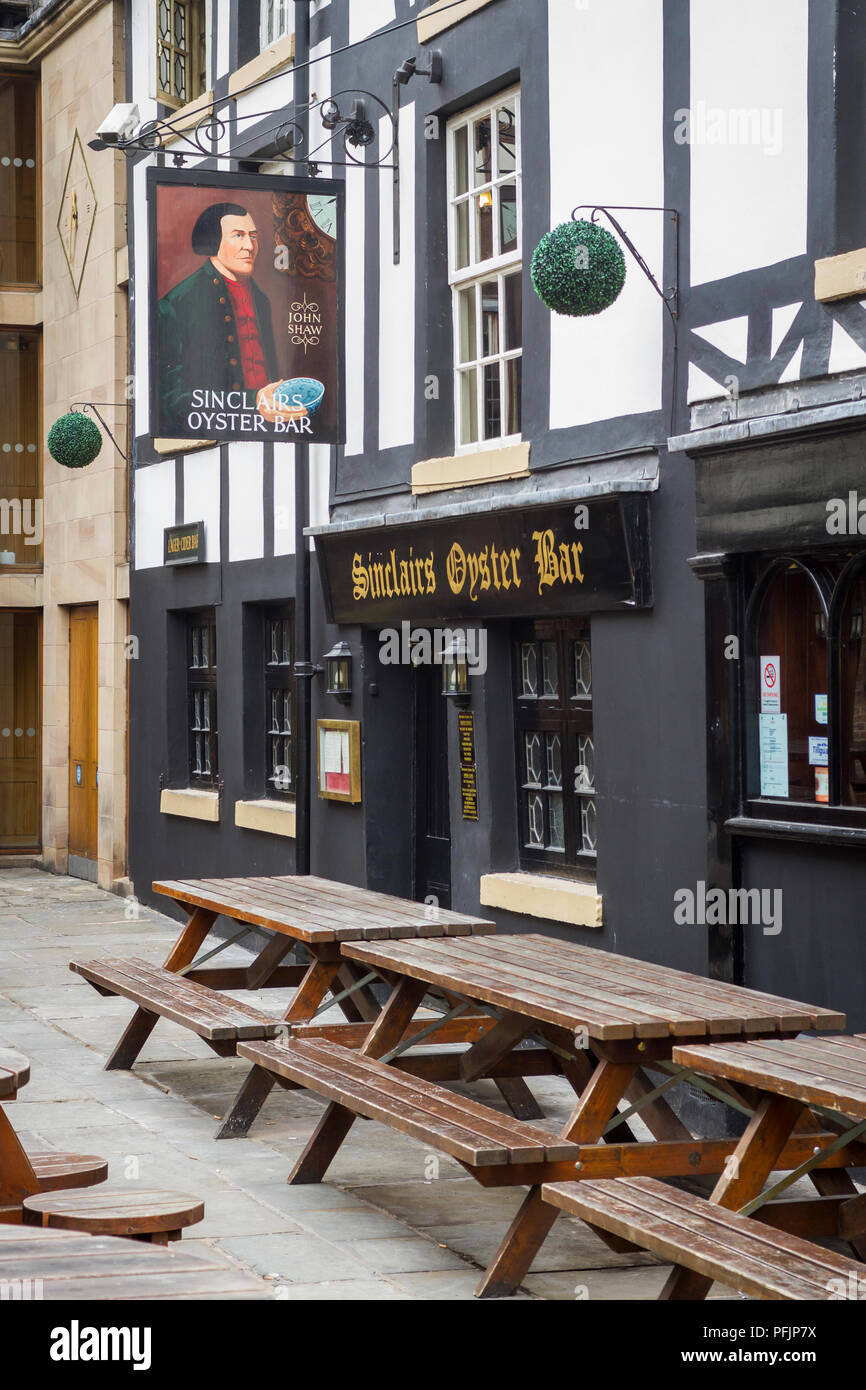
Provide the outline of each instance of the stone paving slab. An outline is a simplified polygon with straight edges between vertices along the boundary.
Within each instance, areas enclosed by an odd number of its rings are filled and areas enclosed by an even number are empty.
[[[177,1188],[203,1198],[206,1218],[183,1237],[192,1250],[207,1251],[262,1276],[277,1301],[471,1301],[484,1263],[501,1238],[521,1198],[515,1191],[483,1190],[451,1159],[373,1122],[357,1121],[323,1184],[289,1188],[286,1175],[323,1112],[325,1102],[307,1092],[274,1090],[248,1138],[216,1143],[213,1134],[249,1067],[242,1059],[217,1059],[199,1038],[176,1025],[160,1020],[132,1073],[104,1072],[103,1066],[133,1008],[129,1001],[101,998],[67,966],[70,958],[134,954],[159,964],[178,932],[178,922],[80,881],[26,869],[0,869],[0,1042],[30,1056],[32,1080],[7,1111],[26,1145],[101,1153],[109,1162],[109,1183]],[[614,1255],[581,1224],[561,1217],[517,1300],[653,1299],[667,1273],[648,1257]],[[574,1105],[570,1089],[556,1077],[532,1082],[549,1124],[561,1124]],[[279,1017],[293,995],[288,990],[236,994]],[[483,1083],[464,1091],[504,1110],[493,1083]],[[245,964],[250,956],[234,945],[220,960]],[[333,1008],[322,1019],[338,1021],[342,1015]]]

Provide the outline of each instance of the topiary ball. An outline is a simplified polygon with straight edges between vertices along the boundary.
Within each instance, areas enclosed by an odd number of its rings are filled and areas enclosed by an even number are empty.
[[[58,463],[67,468],[80,468],[88,465],[99,455],[103,441],[102,434],[94,421],[81,412],[70,412],[58,418],[51,427],[47,440],[47,447],[50,454]]]
[[[561,224],[544,235],[533,253],[530,271],[532,284],[541,301],[554,312],[570,316],[596,315],[612,305],[623,288],[626,272],[625,258],[617,239],[602,226],[583,219]]]

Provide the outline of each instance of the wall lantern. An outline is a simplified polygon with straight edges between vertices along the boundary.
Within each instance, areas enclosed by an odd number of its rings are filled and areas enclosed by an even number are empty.
[[[451,642],[445,649],[442,656],[443,681],[442,694],[459,707],[468,705],[470,701],[469,674],[465,640],[458,638]]]
[[[349,704],[352,696],[352,654],[347,642],[340,641],[324,656],[326,682],[325,687],[326,694],[333,696],[342,703]]]

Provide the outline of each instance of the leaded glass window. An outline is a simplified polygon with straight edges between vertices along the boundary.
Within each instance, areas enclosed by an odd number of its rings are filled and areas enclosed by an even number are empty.
[[[592,725],[592,680],[590,633],[588,621],[540,621],[521,631],[516,646],[516,690],[521,857],[525,867],[541,862],[567,873],[593,864],[597,850],[595,758]]]

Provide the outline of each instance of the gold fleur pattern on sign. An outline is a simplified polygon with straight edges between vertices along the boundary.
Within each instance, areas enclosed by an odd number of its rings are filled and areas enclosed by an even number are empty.
[[[322,329],[322,316],[319,304],[308,300],[305,291],[303,301],[295,301],[291,304],[288,327],[292,344],[304,347],[305,357],[309,347],[317,347],[320,341]]]
[[[80,291],[97,210],[97,200],[78,131],[75,129],[57,221],[57,228],[76,298]]]

